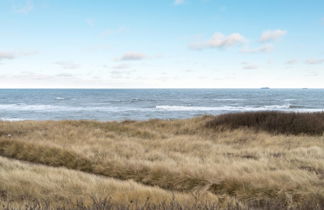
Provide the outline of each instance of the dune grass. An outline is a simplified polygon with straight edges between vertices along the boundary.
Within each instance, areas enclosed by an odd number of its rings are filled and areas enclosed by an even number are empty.
[[[161,189],[157,187],[149,187],[135,182],[131,180],[125,181],[102,177],[80,172],[76,170],[70,170],[63,168],[55,168],[42,165],[37,165],[0,157],[0,164],[1,168],[0,173],[0,206],[5,205],[12,208],[26,206],[44,209],[48,207],[69,209],[78,206],[85,208],[98,207],[101,205],[106,205],[110,207],[128,207],[158,205],[170,206],[171,204],[179,206],[192,206],[196,205],[205,206],[221,206],[218,197],[209,193],[196,194],[172,192]],[[196,200],[197,196],[201,200]]]
[[[58,198],[69,201],[75,206],[78,199],[87,201],[81,205],[90,207],[93,195],[100,195],[99,200],[115,207],[122,204],[121,209],[128,209],[128,203],[124,200],[113,199],[108,202],[105,198],[119,193],[126,197],[132,193],[110,185],[106,187],[115,189],[114,193],[103,191],[92,186],[92,182],[83,178],[74,180],[80,187],[59,189],[50,187],[46,183],[56,186],[64,183],[63,177],[69,180],[80,176],[105,182],[110,181],[134,184],[132,189],[133,193],[139,192],[145,188],[150,192],[150,204],[153,209],[173,206],[180,210],[185,204],[187,209],[197,204],[190,203],[194,195],[200,195],[198,199],[205,209],[220,208],[246,209],[250,208],[279,209],[322,209],[324,205],[324,137],[321,133],[296,132],[296,126],[284,127],[295,132],[274,132],[259,125],[263,121],[257,119],[269,119],[269,113],[249,114],[249,125],[256,123],[256,127],[243,125],[238,122],[239,126],[229,126],[230,119],[237,122],[234,115],[216,117],[207,116],[183,120],[160,120],[113,122],[79,121],[50,121],[0,122],[0,156],[11,158],[1,160],[16,169],[21,164],[19,175],[30,185],[49,192],[45,198],[36,193],[16,190],[18,185],[9,185],[4,189],[0,189],[1,194],[10,195],[14,205],[19,205],[17,197],[27,197],[24,202],[41,201],[47,200],[53,207],[58,205]],[[0,183],[17,183],[13,176],[0,176]],[[301,123],[301,119],[307,119],[314,115],[294,114],[292,118]],[[42,172],[33,179],[29,172],[39,167]],[[284,113],[277,113],[271,122],[279,121],[280,117],[288,118]],[[143,204],[143,196],[133,196],[131,200]],[[0,162],[0,174],[4,174],[4,163]],[[10,160],[14,159],[40,165],[32,165]],[[84,192],[79,198],[77,190]]]

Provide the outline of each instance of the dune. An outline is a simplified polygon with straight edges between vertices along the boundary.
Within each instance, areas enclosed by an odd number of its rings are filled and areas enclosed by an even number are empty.
[[[13,209],[28,205],[38,205],[40,209],[50,207],[93,209],[99,205],[117,209],[133,208],[158,209],[240,209],[324,209],[324,146],[323,125],[324,118],[322,113],[302,114],[296,113],[262,112],[260,113],[243,113],[218,116],[205,116],[182,120],[158,120],[111,122],[83,121],[42,121],[0,122],[0,187],[0,203]]]

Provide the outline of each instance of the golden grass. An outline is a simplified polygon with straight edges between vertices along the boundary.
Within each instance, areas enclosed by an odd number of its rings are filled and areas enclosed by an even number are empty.
[[[44,205],[49,202],[53,208],[63,206],[68,207],[72,207],[76,205],[78,201],[82,201],[84,205],[91,204],[95,200],[101,200],[108,199],[113,204],[117,205],[122,203],[129,205],[135,201],[137,205],[142,205],[147,202],[152,203],[171,202],[175,200],[182,205],[186,205],[194,202],[194,195],[183,193],[171,192],[163,190],[157,187],[148,187],[133,181],[121,181],[114,179],[96,176],[72,170],[61,168],[55,168],[39,165],[35,165],[8,159],[0,157],[0,193],[2,200],[11,201],[11,206],[20,206],[28,201],[39,200]],[[209,193],[199,195],[205,201],[211,200],[218,201],[216,196]]]
[[[168,200],[173,193],[177,193],[176,201],[182,205],[185,196],[189,196],[193,193],[208,195],[203,197],[212,202],[233,204],[237,201],[242,205],[254,205],[263,206],[278,203],[287,208],[294,208],[312,205],[321,209],[324,205],[324,136],[290,135],[275,135],[264,132],[257,132],[243,128],[232,130],[214,130],[205,126],[215,118],[207,116],[184,120],[163,120],[112,122],[78,121],[56,121],[38,122],[31,121],[19,122],[0,122],[0,156],[46,165],[41,167],[44,172],[39,174],[49,174],[57,179],[56,185],[62,185],[62,177],[69,177],[72,181],[74,176],[82,176],[106,182],[106,179],[126,183],[133,182],[139,183],[133,188],[136,193],[144,189],[155,189],[154,193],[150,194],[153,203],[157,204],[162,200]],[[76,200],[80,198],[69,188],[46,188],[49,193],[46,199],[56,203],[55,195],[67,200]],[[79,189],[90,195],[105,195],[110,193],[103,193],[89,182],[76,178],[75,183],[81,183]],[[37,182],[41,175],[35,177],[26,175],[26,180],[32,186],[43,187],[41,182]],[[25,191],[21,194],[13,187],[8,186],[4,191],[14,197],[23,195]],[[26,165],[18,172],[22,178],[36,166]],[[15,183],[15,179],[9,176],[5,179],[0,175],[0,183],[10,182]],[[31,192],[25,192],[33,198],[37,198],[39,194]],[[54,169],[47,166],[63,167],[74,170],[61,169]],[[142,196],[132,198],[143,202]],[[116,199],[114,203],[123,203],[126,201]],[[114,188],[116,192],[122,193],[122,189]],[[164,193],[165,197],[158,195],[157,191]],[[131,192],[125,191],[124,196],[128,196]],[[6,159],[9,165],[14,163]],[[107,183],[107,189],[111,187]]]

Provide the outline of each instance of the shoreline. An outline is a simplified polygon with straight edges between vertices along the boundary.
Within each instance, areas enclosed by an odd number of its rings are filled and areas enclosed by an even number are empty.
[[[52,121],[56,122],[63,121],[86,121],[107,122],[117,122],[130,121],[134,121],[143,122],[153,120],[159,120],[163,121],[164,120],[168,121],[173,120],[189,120],[194,118],[209,117],[216,117],[224,115],[236,114],[255,113],[260,113],[264,112],[273,113],[279,112],[283,113],[308,114],[317,114],[324,113],[324,109],[320,109],[322,110],[312,111],[297,111],[271,110],[249,111],[224,112],[223,113],[215,114],[198,114],[194,116],[181,118],[152,118],[138,119],[128,118],[117,120],[104,120],[87,118],[81,119],[83,118],[77,119],[70,118],[62,119],[32,119],[14,118],[0,117],[0,122],[41,122]]]

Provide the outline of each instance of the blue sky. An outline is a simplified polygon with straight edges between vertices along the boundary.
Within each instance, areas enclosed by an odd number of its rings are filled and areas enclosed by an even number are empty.
[[[256,88],[266,86],[277,88],[324,88],[324,1],[316,0],[269,0],[265,1],[255,0],[159,0],[67,0],[0,0],[0,88]]]

